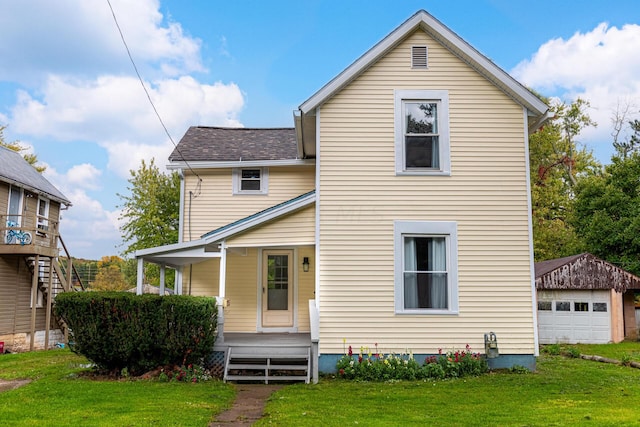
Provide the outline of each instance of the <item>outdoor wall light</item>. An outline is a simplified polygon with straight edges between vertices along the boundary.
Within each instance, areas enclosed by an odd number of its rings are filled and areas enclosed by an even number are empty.
[[[302,265],[303,267],[303,271],[308,273],[310,264],[309,262],[309,258],[304,256]]]

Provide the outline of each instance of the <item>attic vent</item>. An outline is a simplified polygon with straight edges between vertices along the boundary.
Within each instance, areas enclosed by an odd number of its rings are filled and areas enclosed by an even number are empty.
[[[412,68],[427,69],[427,46],[412,46]]]

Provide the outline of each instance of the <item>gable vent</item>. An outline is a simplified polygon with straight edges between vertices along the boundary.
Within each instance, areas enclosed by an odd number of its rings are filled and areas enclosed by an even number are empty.
[[[412,68],[427,69],[427,46],[412,46]]]

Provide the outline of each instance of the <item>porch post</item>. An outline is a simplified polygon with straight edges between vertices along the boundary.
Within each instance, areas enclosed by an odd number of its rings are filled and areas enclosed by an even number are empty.
[[[219,296],[224,299],[226,296],[226,261],[227,255],[226,250],[227,250],[225,240],[220,245],[220,250],[221,254],[220,261],[220,266],[219,289]]]
[[[175,277],[174,294],[177,295],[182,295],[182,276],[183,268],[182,266],[175,268]]]
[[[136,294],[140,296],[143,292],[143,285],[144,265],[143,266],[144,261],[143,258],[138,258],[137,271],[137,279]]]
[[[30,351],[34,351],[35,339],[35,328],[36,322],[38,285],[39,272],[40,264],[39,254],[36,254],[34,262],[33,274],[32,278],[31,301],[31,306],[30,345]]]
[[[165,265],[161,263],[160,268],[160,276],[159,281],[160,279],[159,288],[159,294],[162,296],[166,295],[165,294]]]
[[[226,243],[224,240],[220,246],[220,266],[219,289],[218,298],[215,299],[218,307],[218,313],[217,336],[216,341],[219,345],[224,343],[224,308],[226,305],[226,264],[227,252]]]

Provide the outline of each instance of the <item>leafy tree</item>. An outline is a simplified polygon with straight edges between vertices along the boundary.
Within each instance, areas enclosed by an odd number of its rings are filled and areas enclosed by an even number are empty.
[[[123,267],[125,262],[122,258],[115,256],[104,256],[97,264],[98,271],[95,278],[95,279],[91,284],[91,289],[103,291],[121,291],[129,288],[123,273]]]
[[[27,152],[28,148],[21,145],[18,141],[10,142],[5,142],[4,135],[4,131],[6,128],[6,126],[0,126],[0,145],[19,153],[23,153],[23,158],[31,165],[40,173],[44,172],[46,170],[46,166],[36,164],[38,163],[37,155],[32,153]]]
[[[579,148],[576,139],[582,129],[595,124],[585,111],[589,104],[580,98],[568,105],[563,103],[552,105],[551,110],[555,116],[542,129],[531,135],[529,141],[531,193],[535,260],[539,261],[571,255],[581,251],[582,242],[569,220],[573,209],[575,185],[582,179],[600,173],[601,167],[590,152],[583,148]]]
[[[129,195],[118,194],[122,203],[120,220],[124,221],[120,229],[123,241],[129,244],[123,252],[126,257],[137,250],[169,244],[178,243],[179,217],[180,178],[177,172],[166,174],[161,172],[152,159],[148,164],[143,160],[140,167],[137,171],[130,171],[131,177],[128,181]],[[148,284],[159,284],[159,267],[148,263],[145,267],[145,279]],[[135,278],[136,269],[132,269],[128,266],[124,268],[130,282],[132,272]],[[171,275],[167,275],[167,285],[171,286],[172,280]]]
[[[581,182],[576,189],[575,211],[573,221],[576,230],[582,237],[588,251],[635,274],[640,276],[640,153],[636,151],[612,157],[612,164],[606,167],[604,176],[593,176]]]
[[[178,242],[180,179],[178,173],[165,174],[161,172],[152,159],[148,166],[144,159],[138,171],[130,171],[131,176],[128,188],[131,194],[127,195],[117,194],[122,202],[122,213],[119,219],[125,222],[120,228],[124,242],[129,244],[122,254],[127,255],[131,254],[137,250],[169,244]]]

